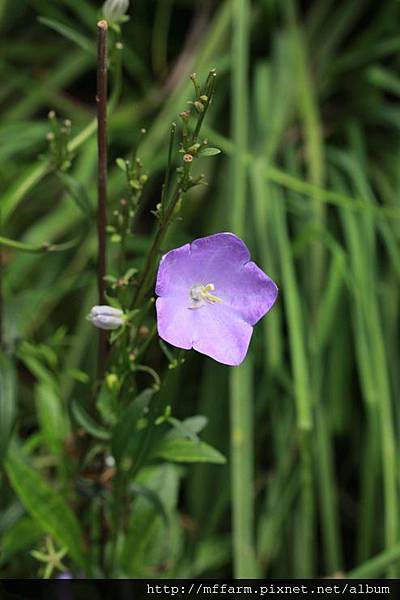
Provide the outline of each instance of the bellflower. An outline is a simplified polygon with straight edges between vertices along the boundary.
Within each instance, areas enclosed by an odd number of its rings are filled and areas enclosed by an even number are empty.
[[[193,349],[212,358],[221,363],[233,366],[239,365],[244,359],[248,349],[254,326],[272,307],[277,297],[278,291],[276,284],[250,259],[250,253],[244,242],[232,233],[217,233],[217,234],[195,240],[191,243],[172,250],[162,257],[157,275],[156,292],[158,298],[156,304],[158,333],[163,340],[179,348]]]
[[[87,318],[92,324],[98,328],[105,330],[113,330],[119,327],[125,323],[124,314],[122,310],[106,305],[101,306],[94,306],[91,310]]]

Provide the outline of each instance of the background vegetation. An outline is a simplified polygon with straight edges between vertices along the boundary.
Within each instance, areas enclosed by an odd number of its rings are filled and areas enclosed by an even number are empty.
[[[195,70],[203,81],[211,67],[217,68],[217,90],[204,133],[223,154],[201,162],[209,183],[189,193],[164,249],[219,231],[233,231],[245,240],[258,264],[277,282],[281,293],[276,307],[256,328],[248,358],[241,368],[229,369],[195,353],[186,353],[183,367],[171,370],[156,338],[149,349],[152,363],[169,377],[160,394],[179,420],[196,413],[209,419],[202,438],[228,457],[227,465],[154,462],[135,478],[129,502],[133,512],[111,573],[128,577],[235,576],[239,577],[386,576],[400,576],[399,433],[400,121],[399,2],[316,0],[312,3],[268,0],[134,0],[124,32],[122,97],[110,117],[110,215],[126,191],[124,175],[115,165],[115,159],[132,151],[146,127],[139,154],[149,175],[136,237],[128,243],[131,266],[139,268],[149,246],[167,158],[169,126],[193,95],[189,75]],[[77,577],[85,569],[79,539],[90,546],[91,575],[102,575],[102,498],[112,486],[112,473],[96,470],[95,454],[72,403],[78,399],[97,420],[89,377],[94,376],[96,332],[84,319],[96,299],[96,238],[93,214],[96,200],[96,147],[94,117],[96,23],[102,5],[86,0],[0,0],[1,47],[0,200],[2,236],[28,244],[35,255],[3,244],[1,270],[3,297],[3,349],[0,366],[1,540],[0,566],[3,577],[33,577],[43,573],[39,552],[49,533],[56,547],[68,549],[62,563]],[[73,159],[68,181],[47,170],[48,111],[72,121]],[[43,242],[65,242],[78,237],[80,242],[62,252],[41,253]]]

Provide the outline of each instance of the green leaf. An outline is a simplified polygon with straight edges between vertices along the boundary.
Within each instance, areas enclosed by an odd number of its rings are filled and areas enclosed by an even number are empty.
[[[14,363],[11,358],[4,353],[0,353],[0,461],[2,461],[6,453],[15,422],[16,414],[16,379]]]
[[[5,532],[2,537],[0,560],[0,565],[5,563],[11,559],[16,554],[22,551],[25,551],[33,546],[43,535],[43,530],[36,520],[29,516],[25,516],[20,519]]]
[[[171,439],[166,436],[157,446],[153,453],[153,458],[161,458],[168,461],[181,462],[202,462],[218,464],[226,464],[226,458],[217,450],[204,442],[196,442],[190,439]]]
[[[199,155],[203,157],[206,156],[206,157],[213,156],[217,155],[221,153],[221,150],[217,148],[211,147],[205,147],[205,148],[200,150],[199,153]]]
[[[115,392],[109,389],[107,384],[104,382],[100,389],[96,403],[97,410],[98,410],[104,423],[110,426],[115,426],[117,421],[118,409],[118,399]]]
[[[48,124],[41,122],[22,121],[18,122],[3,123],[0,127],[0,160],[3,164],[9,158],[20,153],[22,154],[25,150],[30,149],[36,144],[42,143],[48,131]]]
[[[68,436],[70,432],[69,420],[62,404],[62,400],[55,384],[53,385],[45,380],[36,387],[35,392],[36,407],[41,430],[48,447],[51,452],[57,455],[61,454],[63,450],[63,442]]]
[[[42,477],[38,472],[25,462],[19,450],[13,448],[9,453],[5,464],[7,473],[13,488],[26,509],[45,531],[54,537],[62,546],[66,546],[72,559],[82,568],[86,568],[86,561],[82,534],[76,517],[65,501],[62,494],[54,490]]]
[[[169,522],[169,517],[166,511],[163,503],[160,498],[159,494],[149,488],[144,486],[137,483],[132,483],[129,488],[129,490],[133,495],[140,496],[147,499],[156,509],[163,519],[166,526],[168,526]]]
[[[143,436],[139,435],[140,420],[144,418],[147,414],[150,402],[156,390],[150,389],[145,390],[135,398],[133,402],[123,410],[113,432],[111,445],[112,453],[117,463],[120,462],[125,458],[131,458],[136,455],[138,446]]]
[[[65,189],[74,201],[77,206],[87,218],[91,218],[93,212],[90,199],[88,194],[84,186],[78,181],[66,173],[63,173],[58,171],[57,174],[59,178],[64,185]]]
[[[116,161],[116,163],[117,167],[125,173],[127,172],[127,165],[126,160],[125,160],[121,158],[117,158]]]
[[[187,438],[191,439],[194,441],[199,441],[197,435],[197,434],[201,432],[207,424],[207,417],[200,415],[189,417],[183,421],[179,421],[178,419],[171,417],[167,421],[173,425],[173,429],[167,435],[168,439]]]
[[[168,562],[175,563],[180,555],[180,536],[182,529],[179,523],[176,508],[179,496],[179,482],[182,475],[182,469],[175,465],[163,463],[142,469],[137,479],[137,485],[150,491],[157,496],[168,519],[168,527],[156,503],[151,501],[148,495],[140,494],[135,500],[129,518],[124,546],[121,559],[124,570],[131,577],[143,577],[143,573],[155,573],[158,565]],[[170,571],[165,571],[164,575],[168,576]]]
[[[93,44],[86,37],[79,33],[74,29],[56,20],[45,17],[38,17],[38,21],[42,24],[48,27],[74,43],[82,49],[87,52],[93,55],[95,54],[95,49]]]
[[[85,410],[82,405],[75,400],[73,400],[71,409],[74,417],[78,424],[89,433],[94,437],[101,440],[106,441],[110,439],[110,433],[105,429],[96,423],[92,417]]]

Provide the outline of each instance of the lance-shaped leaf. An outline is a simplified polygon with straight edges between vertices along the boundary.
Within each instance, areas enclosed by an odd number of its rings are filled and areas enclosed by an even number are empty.
[[[204,442],[199,441],[195,441],[191,439],[172,439],[167,436],[157,445],[153,453],[153,458],[161,458],[168,461],[179,462],[201,462],[218,464],[222,464],[226,463],[226,458],[217,450]]]
[[[16,415],[16,385],[15,368],[12,359],[3,353],[0,353],[0,461],[2,461],[6,453],[11,435],[14,426]]]
[[[65,501],[62,493],[57,491],[34,469],[27,463],[18,449],[13,448],[9,451],[5,465],[7,473],[13,488],[25,508],[44,530],[51,535],[63,546],[67,547],[70,556],[78,566],[85,569],[87,565],[82,534],[77,518]]]

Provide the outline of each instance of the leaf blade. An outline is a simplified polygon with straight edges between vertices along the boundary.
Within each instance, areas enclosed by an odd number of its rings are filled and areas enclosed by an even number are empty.
[[[62,545],[67,547],[71,557],[82,569],[87,566],[82,535],[77,518],[59,493],[58,493],[42,478],[40,474],[27,463],[17,449],[13,448],[9,451],[5,465],[7,474],[14,490],[27,510],[38,523]]]
[[[196,462],[203,462],[215,464],[224,464],[227,462],[225,457],[217,450],[204,442],[195,442],[190,439],[172,439],[164,438],[157,446],[153,453],[153,458],[161,458],[168,461],[189,463]]]

